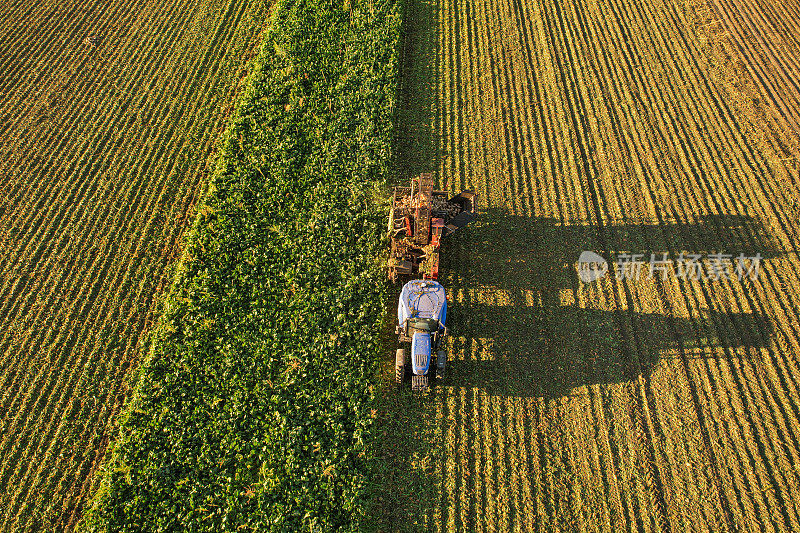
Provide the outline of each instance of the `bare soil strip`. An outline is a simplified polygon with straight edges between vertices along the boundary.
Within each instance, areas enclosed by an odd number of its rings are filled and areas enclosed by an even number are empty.
[[[772,0],[709,0],[716,20],[710,22],[726,32],[728,39],[737,52],[736,56],[757,88],[752,97],[765,101],[776,119],[796,136],[800,135],[800,38],[798,31],[800,11],[794,4]]]

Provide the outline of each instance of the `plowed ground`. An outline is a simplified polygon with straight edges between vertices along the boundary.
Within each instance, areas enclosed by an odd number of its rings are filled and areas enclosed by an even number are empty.
[[[800,23],[800,7],[795,3],[772,0],[711,0],[706,26],[709,33],[728,37],[719,41],[740,72],[739,76],[748,82],[752,101],[756,105],[763,101],[771,118],[789,134],[793,134],[795,143],[800,133],[800,38],[797,30]]]
[[[447,380],[422,397],[387,386],[383,409],[383,483],[376,497],[375,530],[572,531],[800,530],[800,286],[796,251],[800,237],[800,192],[791,131],[794,69],[772,77],[770,54],[737,55],[739,46],[708,5],[670,0],[408,0],[399,140],[401,179],[432,168],[446,191],[473,188],[481,195],[481,220],[446,243],[443,282],[450,292],[451,366]],[[710,254],[716,252],[762,256],[758,279],[681,279],[672,264],[665,277],[618,280],[613,274],[593,283],[580,282],[574,266],[582,250],[594,250],[610,260],[622,253]],[[798,35],[797,9],[779,2],[714,0],[745,28],[758,27],[767,16],[785,26],[784,41]],[[789,48],[774,51],[786,66],[797,57]],[[386,381],[391,381],[393,351],[387,350]],[[776,86],[769,96],[761,82]],[[760,82],[748,73],[765,71]],[[758,41],[769,48],[780,39]]]
[[[0,7],[0,352],[0,531],[71,530],[92,490],[94,477],[113,429],[113,419],[128,389],[124,380],[141,353],[153,303],[164,283],[193,205],[205,180],[206,162],[225,117],[248,53],[255,48],[266,12],[263,2],[144,0],[37,2],[2,0]]]

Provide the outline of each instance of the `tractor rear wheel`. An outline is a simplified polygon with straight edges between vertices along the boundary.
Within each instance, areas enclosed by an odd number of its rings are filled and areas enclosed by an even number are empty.
[[[446,351],[444,350],[439,350],[437,353],[437,357],[436,380],[443,380],[445,376],[446,360],[447,360]]]
[[[416,391],[421,392],[427,390],[428,386],[428,375],[412,375],[412,391]]]
[[[395,363],[396,371],[395,380],[397,384],[402,384],[404,380],[405,376],[405,349],[401,348],[396,350],[396,358]]]

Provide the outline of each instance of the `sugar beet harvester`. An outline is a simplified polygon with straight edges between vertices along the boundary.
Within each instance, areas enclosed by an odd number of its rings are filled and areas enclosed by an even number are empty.
[[[424,279],[438,279],[440,240],[476,218],[476,194],[472,191],[464,191],[448,200],[445,192],[433,190],[433,176],[429,172],[412,179],[410,187],[394,187],[388,227],[391,238],[391,252],[388,264],[388,273],[390,281],[395,281],[400,277],[415,277],[420,276]]]
[[[391,238],[391,254],[388,264],[389,280],[420,276],[424,279],[413,279],[405,284],[399,297],[397,334],[399,347],[396,351],[396,383],[402,384],[410,358],[412,390],[419,391],[426,390],[432,373],[431,358],[436,353],[436,379],[443,379],[446,363],[446,352],[441,348],[448,331],[446,326],[447,300],[444,287],[436,281],[439,270],[439,248],[442,239],[475,219],[476,195],[471,191],[465,191],[449,199],[444,192],[433,190],[432,174],[422,174],[412,180],[411,187],[395,187],[389,219],[389,230]],[[410,355],[404,346],[410,344]]]

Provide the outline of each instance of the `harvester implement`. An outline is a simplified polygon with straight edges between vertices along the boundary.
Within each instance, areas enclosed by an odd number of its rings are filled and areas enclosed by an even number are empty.
[[[476,218],[476,194],[472,191],[464,191],[448,199],[446,193],[433,190],[433,176],[429,172],[412,179],[410,187],[394,187],[388,224],[388,228],[391,239],[391,253],[388,263],[388,277],[393,282],[402,277],[412,278],[417,277],[433,280],[438,279],[440,241]]]

